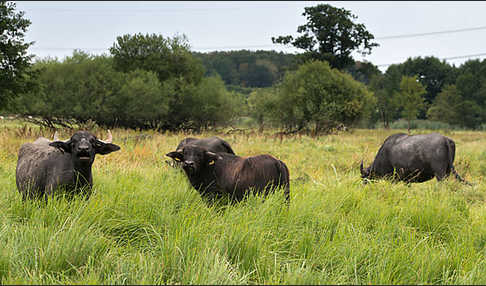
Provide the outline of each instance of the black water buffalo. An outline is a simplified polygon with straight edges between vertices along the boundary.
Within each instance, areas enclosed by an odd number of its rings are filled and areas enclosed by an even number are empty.
[[[370,167],[363,169],[363,160],[360,165],[361,177],[364,179],[370,179],[388,177],[394,180],[404,181],[408,183],[417,182],[423,182],[431,179],[435,176],[439,182],[446,177],[452,172],[459,181],[470,184],[461,178],[454,168],[453,163],[455,155],[455,142],[449,138],[437,133],[414,135],[409,135],[402,133],[389,136],[383,143]]]
[[[209,138],[196,139],[198,138],[189,137],[182,140],[177,147],[176,150],[180,150],[183,146],[190,145],[197,146],[206,148],[209,151],[215,153],[221,152],[225,152],[231,154],[235,154],[230,145],[224,140],[218,137],[214,136]]]
[[[182,140],[177,146],[176,151],[181,150],[185,145],[197,146],[205,148],[209,151],[215,153],[223,152],[231,154],[235,154],[229,143],[222,139],[216,136],[205,138],[197,139],[199,138],[188,137]],[[174,162],[166,162],[173,167],[182,167],[181,162],[176,161]]]
[[[96,154],[104,155],[119,150],[120,147],[111,143],[112,136],[108,129],[108,139],[104,141],[97,139],[92,133],[85,131],[77,131],[70,139],[63,141],[57,140],[57,132],[54,136],[54,141],[41,137],[32,143],[26,143],[21,146],[19,151],[16,172],[16,183],[23,200],[28,199],[43,198],[47,201],[48,196],[53,195],[56,190],[61,186],[69,194],[77,193],[82,191],[89,197],[92,185],[92,166]]]
[[[211,202],[224,196],[228,196],[232,202],[241,201],[251,189],[255,193],[266,195],[271,192],[276,188],[280,187],[284,188],[285,197],[288,203],[290,190],[289,181],[289,171],[285,163],[269,155],[261,155],[243,158],[229,153],[214,153],[203,147],[190,145],[186,145],[180,149],[166,154],[175,160],[182,162],[182,167],[186,174],[191,184],[201,195],[204,198]]]

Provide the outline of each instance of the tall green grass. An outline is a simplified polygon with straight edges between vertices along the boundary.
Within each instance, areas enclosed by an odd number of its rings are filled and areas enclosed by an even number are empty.
[[[121,151],[97,157],[93,167],[94,189],[90,199],[76,198],[70,201],[58,196],[47,203],[23,201],[15,186],[15,169],[18,149],[22,143],[33,141],[37,135],[53,136],[42,130],[20,135],[18,127],[0,128],[0,284],[486,284],[486,218],[484,177],[486,170],[486,132],[449,131],[445,134],[456,141],[456,170],[475,185],[471,188],[451,179],[439,183],[435,179],[425,183],[410,185],[380,181],[365,185],[361,183],[359,169],[361,158],[367,165],[371,162],[384,139],[397,130],[356,130],[352,132],[313,138],[305,136],[280,139],[269,134],[231,135],[208,133],[197,136],[217,135],[227,140],[238,154],[245,156],[268,153],[286,162],[290,170],[291,182],[291,202],[288,208],[281,191],[263,200],[255,195],[236,205],[215,204],[209,207],[191,186],[182,172],[167,166],[165,154],[174,149],[185,134],[163,135],[148,131],[149,136],[138,136],[141,132],[113,129],[114,143],[121,145]]]

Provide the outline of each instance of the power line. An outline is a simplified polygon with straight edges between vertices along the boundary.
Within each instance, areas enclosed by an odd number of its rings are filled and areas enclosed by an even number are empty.
[[[439,60],[450,60],[466,58],[477,57],[486,56],[486,53],[480,53],[478,54],[466,55],[460,56],[448,57],[442,58]],[[383,64],[375,65],[378,67],[382,67],[389,66],[395,64],[401,64],[399,63],[394,63],[392,64]]]
[[[454,33],[472,31],[478,30],[482,30],[486,29],[486,26],[482,26],[480,27],[466,28],[453,30],[449,30],[432,32],[423,33],[409,34],[390,36],[380,37],[376,37],[376,39],[386,40],[387,39],[407,38],[412,37],[416,37],[434,35],[441,34]]]
[[[465,28],[452,30],[448,30],[432,32],[422,33],[408,34],[389,36],[379,37],[374,38],[376,39],[385,40],[394,39],[416,37],[435,35],[442,34],[455,33],[471,31],[484,30],[486,29],[486,26],[481,26],[479,27]],[[222,49],[234,49],[257,48],[267,48],[274,47],[274,45],[266,44],[258,45],[234,46],[229,46],[197,47],[193,48],[199,50]],[[33,47],[30,49],[37,50],[72,50],[76,49],[89,50],[106,50],[109,48],[76,48],[64,47],[60,48],[50,47]]]

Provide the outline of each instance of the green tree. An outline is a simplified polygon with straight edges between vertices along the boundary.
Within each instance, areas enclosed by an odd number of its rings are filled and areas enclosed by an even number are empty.
[[[25,33],[32,21],[24,18],[24,11],[15,12],[16,5],[14,2],[6,1],[0,1],[0,106],[3,106],[8,100],[30,88],[32,83],[31,78],[35,75],[30,68],[32,64],[31,62],[33,55],[27,55],[27,50],[34,42],[24,42]]]
[[[203,53],[193,52],[193,55],[201,60],[206,70],[206,76],[210,76],[219,74],[227,86],[243,86],[251,88],[260,87],[270,87],[283,77],[286,71],[296,69],[296,55],[292,54],[286,54],[282,52],[257,50],[259,51],[240,50],[238,51],[219,51],[207,53]]]
[[[151,71],[157,74],[158,78],[161,83],[170,78],[182,78],[185,82],[194,83],[198,83],[202,78],[204,74],[204,69],[200,60],[192,56],[186,35],[163,38],[163,35],[151,34],[144,35],[139,33],[134,35],[127,34],[117,37],[116,41],[110,49],[110,52],[113,56],[114,64],[116,69],[123,72],[128,72],[140,69]]]
[[[403,76],[400,85],[400,91],[397,95],[400,105],[403,109],[401,114],[407,119],[408,125],[408,132],[410,132],[410,124],[411,120],[416,119],[420,111],[425,108],[423,95],[427,92],[426,91],[422,84],[419,82],[416,76],[411,77]]]
[[[486,60],[468,60],[457,69],[457,77],[455,83],[457,90],[463,101],[463,106],[461,112],[462,125],[469,128],[477,128],[480,124],[486,120]]]
[[[275,89],[271,87],[267,88],[263,88],[255,90],[251,92],[248,98],[248,104],[249,112],[250,116],[254,118],[259,126],[260,133],[262,132],[266,123],[271,122],[273,118],[278,117],[273,113],[276,111],[278,98],[277,98]]]
[[[352,65],[345,70],[352,75],[354,79],[363,83],[367,85],[369,85],[371,80],[374,76],[380,75],[382,74],[378,67],[368,62],[364,62],[356,61],[354,65]]]
[[[424,57],[408,58],[405,62],[401,64],[403,75],[410,76],[416,76],[420,82],[426,89],[426,94],[424,95],[424,99],[427,104],[431,104],[435,98],[441,91],[444,86],[449,84],[453,84],[455,80],[456,74],[453,67],[448,64],[445,60],[441,61],[437,58],[432,56]]]
[[[166,83],[172,86],[179,86],[179,90],[169,99],[171,100],[169,114],[169,119],[163,129],[175,130],[179,129],[199,131],[210,126],[223,125],[229,123],[239,113],[237,108],[244,104],[236,94],[227,91],[220,77],[215,76],[203,78],[199,84],[184,84],[176,83],[177,79],[166,81]],[[172,112],[177,109],[179,112]]]
[[[396,96],[400,91],[400,83],[403,75],[402,66],[395,64],[390,66],[383,75],[384,76],[379,76],[370,82],[370,87],[374,92],[377,99],[378,109],[381,118],[384,124],[384,128],[389,128],[389,125],[391,122],[400,118],[400,105],[397,97]]]
[[[117,96],[111,96],[107,99],[105,104],[109,114],[113,116],[117,125],[130,128],[157,129],[167,120],[169,95],[171,90],[163,87],[160,83],[155,73],[148,71],[140,70],[136,70],[126,74],[124,83],[121,88]]]
[[[374,104],[374,97],[366,88],[363,84],[353,79],[350,75],[331,68],[327,62],[315,61],[311,61],[303,65],[295,72],[287,73],[282,82],[277,88],[278,98],[277,112],[275,113],[287,129],[297,128],[312,127],[316,133],[321,132],[328,132],[340,124],[351,125],[358,121],[364,115],[366,104]]]
[[[442,61],[435,57],[417,57],[415,58],[408,58],[404,63],[391,65],[384,74],[385,76],[385,81],[384,85],[386,93],[389,98],[392,98],[394,93],[398,92],[401,80],[403,76],[416,76],[426,90],[426,94],[423,96],[426,104],[428,107],[432,103],[437,95],[445,85],[455,84],[457,76],[457,69],[446,62]],[[427,110],[426,107],[419,112],[418,119],[425,119]],[[393,120],[397,119],[394,115]]]
[[[108,98],[118,96],[120,88],[124,84],[125,78],[123,73],[117,72],[113,69],[111,59],[105,56],[92,56],[80,51],[75,51],[73,55],[60,62],[56,59],[46,59],[36,62],[33,66],[40,71],[38,79],[39,90],[31,90],[17,97],[14,101],[12,109],[19,114],[39,116],[43,118],[44,124],[52,127],[54,123],[63,124],[69,124],[72,120],[83,123],[89,120],[94,120],[100,124],[113,125],[116,118],[107,105]]]
[[[386,86],[387,82],[384,75],[377,75],[372,77],[370,82],[369,87],[374,93],[376,100],[376,106],[379,117],[383,123],[383,128],[389,128],[390,121],[395,117],[396,111],[398,108],[398,102],[395,96],[396,93],[389,91]]]
[[[220,94],[226,94],[226,89],[214,80],[203,78],[204,70],[201,60],[191,54],[187,38],[183,35],[169,38],[154,34],[150,35],[144,35],[140,34],[120,36],[110,49],[116,69],[125,73],[139,69],[155,72],[164,89],[169,91],[167,119],[160,128],[165,130],[194,129],[206,128],[213,123],[219,122],[218,116],[226,117],[226,111],[231,109],[227,108],[217,113],[212,109],[224,106],[222,99],[227,99]],[[214,83],[217,87],[208,86],[208,82]],[[214,91],[213,96],[208,92]]]
[[[313,7],[305,7],[305,11],[302,15],[306,17],[307,23],[298,27],[296,32],[303,34],[295,38],[290,35],[286,36],[272,37],[272,42],[286,45],[290,44],[297,48],[305,50],[305,59],[310,58],[323,61],[328,61],[332,67],[342,70],[350,66],[355,62],[350,54],[354,51],[360,52],[363,56],[371,53],[372,48],[377,47],[378,43],[373,43],[374,36],[367,30],[364,24],[357,24],[353,22],[358,18],[349,11],[342,8],[337,8],[327,4],[320,4]]]
[[[244,104],[241,98],[236,93],[227,91],[222,80],[219,76],[205,77],[198,86],[196,86],[193,93],[194,103],[189,109],[191,112],[190,118],[194,123],[196,130],[213,126],[225,125],[229,123],[239,115],[240,107]]]
[[[438,95],[435,99],[433,103],[427,112],[427,118],[431,120],[444,122],[453,125],[462,125],[461,115],[464,101],[460,95],[455,85],[446,85]]]

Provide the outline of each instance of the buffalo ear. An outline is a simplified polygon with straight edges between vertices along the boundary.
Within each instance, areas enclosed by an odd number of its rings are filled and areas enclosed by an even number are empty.
[[[97,140],[95,146],[95,150],[97,154],[104,155],[108,154],[112,152],[120,150],[120,147],[117,145],[110,143],[106,143],[102,142],[99,140]]]
[[[218,160],[223,159],[222,156],[219,155],[215,153],[208,151],[206,151],[205,153],[206,155],[207,160],[208,158],[208,165],[213,165],[217,159]]]
[[[168,153],[165,155],[177,161],[182,161],[183,157],[183,156],[182,152],[178,151],[173,151]]]
[[[59,149],[63,151],[64,152],[71,153],[71,140],[70,140],[66,142],[62,141],[56,141],[49,143],[49,146],[51,146]]]

